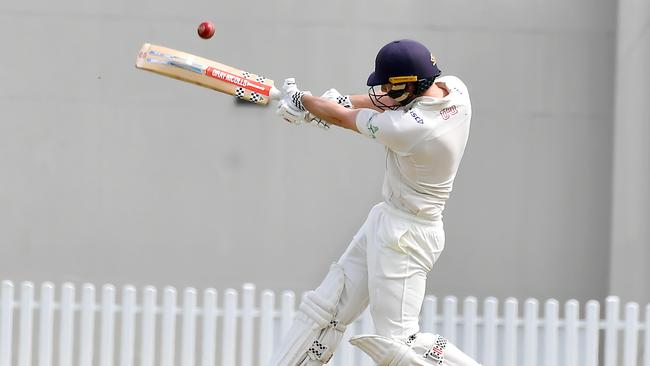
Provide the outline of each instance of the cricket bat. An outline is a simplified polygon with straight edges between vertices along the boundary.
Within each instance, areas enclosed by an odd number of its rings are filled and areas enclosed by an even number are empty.
[[[145,70],[199,85],[258,104],[266,105],[271,100],[281,99],[281,92],[274,85],[274,81],[270,79],[204,58],[169,48],[145,43],[138,54],[136,61],[136,68]]]

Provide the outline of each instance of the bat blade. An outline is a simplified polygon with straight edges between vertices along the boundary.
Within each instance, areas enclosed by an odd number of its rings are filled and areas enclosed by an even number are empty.
[[[280,91],[274,87],[274,81],[270,79],[214,61],[170,48],[145,43],[138,54],[136,61],[136,68],[149,71],[199,85],[258,104],[266,105],[271,100],[280,98]]]

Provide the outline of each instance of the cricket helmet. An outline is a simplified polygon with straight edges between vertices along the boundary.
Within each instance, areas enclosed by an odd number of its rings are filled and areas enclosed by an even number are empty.
[[[407,39],[393,41],[381,48],[376,57],[375,62],[375,71],[370,74],[367,81],[367,86],[375,86],[389,83],[394,84],[409,82],[415,82],[419,80],[434,78],[440,75],[440,71],[437,66],[435,58],[427,48],[422,44],[416,41]]]
[[[367,84],[370,88],[369,93],[372,103],[382,109],[396,109],[409,103],[415,98],[427,90],[441,73],[437,66],[436,59],[424,45],[414,40],[402,39],[390,43],[381,48],[375,59],[375,71],[368,76]],[[373,87],[387,84],[391,84],[391,90],[383,94],[378,94]],[[387,96],[400,104],[394,105],[386,105],[381,99]],[[407,87],[407,83],[413,83],[413,86]]]

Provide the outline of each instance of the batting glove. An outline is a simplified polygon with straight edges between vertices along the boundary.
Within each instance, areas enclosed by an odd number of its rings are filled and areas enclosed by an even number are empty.
[[[343,95],[335,89],[331,88],[321,95],[321,97],[335,102],[340,105],[344,106],[346,108],[352,108],[352,104],[349,95]]]
[[[307,91],[300,91],[297,86],[294,78],[288,78],[283,81],[282,93],[283,97],[278,104],[277,114],[281,116],[286,121],[295,125],[311,122],[307,119],[308,113],[305,109],[302,103],[302,95],[311,95],[311,93]]]
[[[303,91],[299,90],[297,86],[294,78],[286,78],[284,82],[282,90],[284,98],[283,99],[286,103],[288,105],[299,111],[305,111],[305,108],[302,102],[302,97],[305,95],[311,95],[311,92],[307,91]]]
[[[284,99],[279,101],[278,107],[276,113],[286,121],[294,125],[310,122],[306,118],[308,113],[304,111],[296,110],[293,106],[289,105]]]

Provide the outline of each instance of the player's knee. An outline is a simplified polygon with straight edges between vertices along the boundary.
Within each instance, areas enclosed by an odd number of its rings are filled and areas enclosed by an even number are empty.
[[[343,269],[339,266],[334,264],[320,285],[314,290],[308,292],[303,298],[298,309],[298,313],[307,317],[322,328],[329,326],[334,319],[338,311],[338,305],[344,286],[344,276]]]
[[[345,331],[347,323],[341,322],[339,318],[340,312],[340,300],[345,284],[344,268],[337,264],[334,264],[320,285],[314,290],[307,293],[300,305],[287,339],[283,343],[275,353],[270,364],[274,366],[319,365],[327,363],[331,358]]]

